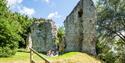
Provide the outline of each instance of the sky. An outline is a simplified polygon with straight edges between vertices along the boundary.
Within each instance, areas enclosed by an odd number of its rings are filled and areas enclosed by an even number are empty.
[[[30,17],[40,18],[51,19],[56,23],[57,27],[63,26],[63,21],[65,20],[66,16],[68,16],[73,9],[80,0],[7,0],[7,5],[10,9],[12,12],[18,12],[22,14],[27,15]],[[95,2],[96,2],[96,0],[92,0]]]

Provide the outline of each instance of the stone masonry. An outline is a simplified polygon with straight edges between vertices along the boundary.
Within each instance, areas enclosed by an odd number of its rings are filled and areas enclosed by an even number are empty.
[[[80,0],[76,6],[70,14],[69,14],[64,22],[65,30],[65,37],[66,45],[67,45],[65,50],[66,52],[71,51],[79,51],[84,52],[95,55],[96,53],[95,45],[96,43],[96,26],[95,28],[96,24],[96,10],[94,6],[94,2],[93,4],[92,0]]]
[[[53,47],[55,43],[54,43],[56,38],[57,32],[57,30],[55,24],[52,20],[38,20],[34,22],[31,27],[31,32],[32,44],[32,48],[39,52],[46,52],[51,49],[53,48],[51,47]]]

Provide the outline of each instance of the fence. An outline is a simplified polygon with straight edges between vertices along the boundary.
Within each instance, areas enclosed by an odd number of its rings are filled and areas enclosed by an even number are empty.
[[[33,52],[35,54],[45,61],[45,63],[50,63],[50,61],[46,58],[42,56],[36,51],[34,49],[30,48],[30,63],[35,63],[35,61],[33,59]]]

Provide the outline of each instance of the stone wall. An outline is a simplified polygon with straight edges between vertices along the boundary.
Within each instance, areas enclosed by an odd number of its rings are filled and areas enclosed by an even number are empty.
[[[96,25],[96,12],[93,2],[90,0],[80,0],[76,6],[70,14],[69,14],[64,22],[65,30],[65,38],[66,44],[67,46],[65,50],[66,52],[69,51],[81,51],[86,52],[92,54],[94,54],[95,56],[96,52],[95,47],[96,39],[96,35],[95,37],[96,31],[95,27]]]
[[[51,49],[52,49],[52,48],[54,45],[55,40],[57,32],[55,23],[51,20],[47,20],[43,21],[44,20],[39,20],[37,21],[36,21],[32,24],[31,29],[32,44],[32,48],[39,52],[46,52]]]

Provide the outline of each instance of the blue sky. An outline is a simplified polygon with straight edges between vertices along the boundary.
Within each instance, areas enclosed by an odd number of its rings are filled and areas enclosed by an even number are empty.
[[[40,18],[53,19],[51,20],[55,21],[56,24],[59,28],[59,26],[63,26],[63,22],[68,14],[71,12],[78,2],[80,0],[7,0],[8,4],[7,2],[7,6],[9,6],[11,11],[14,12],[19,12],[19,13],[27,15],[31,17]],[[96,0],[94,0],[95,3]]]

